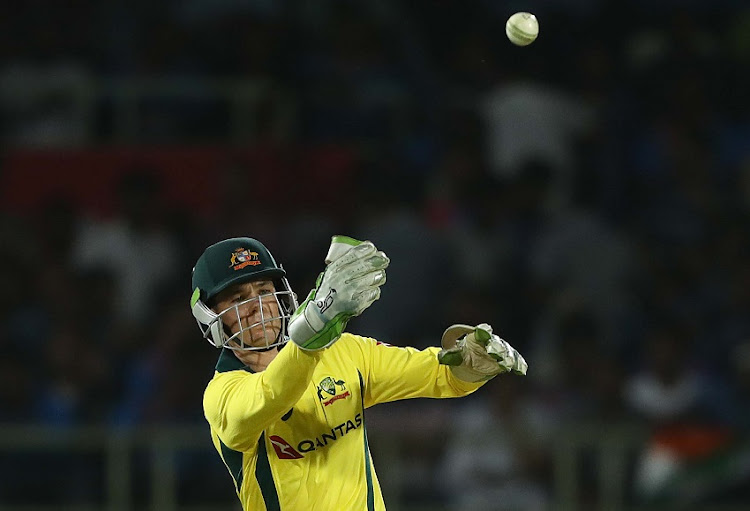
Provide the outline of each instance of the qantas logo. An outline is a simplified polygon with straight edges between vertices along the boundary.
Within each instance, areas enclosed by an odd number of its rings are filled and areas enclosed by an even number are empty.
[[[287,442],[282,438],[276,435],[272,435],[268,437],[279,459],[299,459],[303,457]]]
[[[354,418],[336,426],[330,430],[330,433],[326,432],[317,437],[303,440],[299,442],[295,448],[280,436],[274,435],[268,436],[279,459],[298,459],[303,458],[305,453],[328,447],[332,443],[346,435],[350,432],[360,428],[363,423],[362,416],[359,412]]]

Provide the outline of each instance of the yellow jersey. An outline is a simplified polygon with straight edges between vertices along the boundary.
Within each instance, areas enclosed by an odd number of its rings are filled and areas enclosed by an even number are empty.
[[[372,339],[344,333],[336,343],[323,351],[311,352],[302,350],[292,342],[287,343],[265,371],[254,373],[227,350],[222,351],[213,377],[205,391],[203,405],[214,445],[234,480],[237,494],[245,511],[382,511],[385,506],[370,454],[366,431],[365,410],[374,404],[417,397],[440,398],[465,396],[479,388],[483,383],[469,383],[456,378],[447,366],[437,364],[438,347],[423,350],[388,345]]]

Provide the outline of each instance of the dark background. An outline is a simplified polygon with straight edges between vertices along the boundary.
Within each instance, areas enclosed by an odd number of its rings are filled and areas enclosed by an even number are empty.
[[[84,427],[108,436],[196,425],[198,449],[176,455],[179,505],[235,506],[232,485],[203,428],[201,397],[218,354],[202,339],[188,308],[191,267],[206,245],[229,236],[249,235],[261,239],[287,268],[294,291],[303,298],[315,281],[331,235],[341,233],[372,241],[393,260],[381,298],[349,330],[397,345],[433,346],[451,323],[489,323],[529,361],[528,378],[499,377],[471,398],[451,402],[421,401],[380,406],[371,415],[373,453],[390,509],[585,509],[655,508],[662,509],[745,509],[750,505],[747,439],[750,389],[750,9],[743,0],[628,2],[585,0],[471,1],[68,1],[30,0],[0,6],[0,195],[0,283],[0,422],[39,442]],[[0,452],[0,505],[100,508],[106,500],[101,452],[12,446],[8,439]],[[504,21],[515,11],[533,11],[541,23],[540,37],[529,47],[513,47],[504,36]],[[150,457],[133,450],[132,502],[138,509],[148,502]],[[564,470],[566,446],[578,453],[570,471]],[[378,443],[397,448],[378,456]]]

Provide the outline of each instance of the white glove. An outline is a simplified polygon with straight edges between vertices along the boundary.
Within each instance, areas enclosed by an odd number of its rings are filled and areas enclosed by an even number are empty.
[[[441,341],[442,349],[438,354],[439,363],[449,365],[455,376],[462,380],[469,382],[477,382],[487,380],[500,373],[511,372],[525,376],[528,366],[525,360],[512,346],[492,332],[492,327],[487,324],[480,324],[475,327],[461,324],[457,324],[449,327],[444,333]]]
[[[380,297],[380,286],[386,282],[385,269],[391,261],[369,241],[362,242],[345,236],[334,236],[325,261],[327,266],[317,279],[316,286],[292,316],[289,326],[289,333],[292,340],[302,348],[308,350],[318,350],[328,347],[339,338],[350,318],[359,315],[376,300]]]

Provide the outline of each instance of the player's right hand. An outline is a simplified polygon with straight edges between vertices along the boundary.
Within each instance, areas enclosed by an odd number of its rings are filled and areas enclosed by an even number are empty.
[[[476,326],[457,324],[450,326],[444,333],[441,340],[442,349],[438,354],[439,363],[450,366],[453,373],[458,378],[468,382],[476,382],[488,380],[498,374],[509,372],[521,375],[526,375],[528,366],[523,356],[507,342],[494,334],[490,325],[484,323]]]
[[[360,314],[376,300],[380,297],[380,288],[386,281],[385,270],[390,262],[387,256],[369,241],[362,242],[345,236],[334,236],[326,258],[327,268],[319,275],[315,287],[295,312],[290,320],[289,331],[292,341],[305,350],[318,350],[328,347],[338,339],[344,330],[349,319]]]

